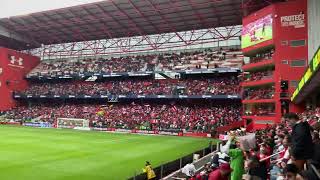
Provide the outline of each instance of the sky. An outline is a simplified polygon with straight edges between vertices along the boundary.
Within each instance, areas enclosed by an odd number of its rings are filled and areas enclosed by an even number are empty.
[[[26,14],[37,12],[49,10],[60,8],[73,6],[83,4],[100,1],[102,0],[0,0],[0,18],[2,18],[20,15],[28,15]]]

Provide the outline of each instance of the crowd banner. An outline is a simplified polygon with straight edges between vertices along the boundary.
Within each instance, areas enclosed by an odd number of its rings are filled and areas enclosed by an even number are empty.
[[[237,138],[240,142],[245,150],[249,150],[255,148],[256,142],[255,134],[253,133],[248,133],[247,135],[243,136],[238,136]]]
[[[227,135],[219,134],[219,140],[225,141],[229,139],[229,136]]]
[[[285,150],[283,150],[281,151],[266,157],[262,159],[260,159],[260,162],[267,160],[281,153],[285,152]]]

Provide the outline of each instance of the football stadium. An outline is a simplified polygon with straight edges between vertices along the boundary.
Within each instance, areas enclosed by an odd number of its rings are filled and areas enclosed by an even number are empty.
[[[320,18],[320,0],[57,0],[53,1],[25,0],[1,0],[0,6],[0,180],[216,180],[320,180]]]

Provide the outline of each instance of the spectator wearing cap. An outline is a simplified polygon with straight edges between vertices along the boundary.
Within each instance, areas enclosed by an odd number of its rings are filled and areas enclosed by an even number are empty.
[[[211,172],[209,176],[209,180],[228,180],[232,171],[234,170],[232,168],[231,170],[230,164],[224,163],[225,164],[221,164],[218,169],[214,170],[216,171]]]
[[[291,132],[292,142],[292,154],[291,154],[294,159],[294,162],[296,166],[297,166],[299,170],[302,170],[306,160],[311,159],[313,154],[313,146],[312,137],[310,131],[310,127],[308,123],[308,122],[300,120],[298,115],[294,113],[289,113],[285,115],[288,120],[289,123],[292,128],[292,134]]]

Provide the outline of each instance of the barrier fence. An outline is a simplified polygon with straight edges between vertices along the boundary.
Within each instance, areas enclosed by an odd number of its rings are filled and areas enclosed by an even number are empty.
[[[194,161],[194,155],[198,153],[199,157],[200,158],[206,157],[205,161],[196,161],[195,165],[197,169],[202,166],[207,162],[209,161],[211,157],[205,156],[215,151],[217,146],[212,144],[211,144],[206,148],[202,149],[180,158],[161,165],[153,169],[156,175],[156,179],[162,179],[167,176],[179,170],[185,166],[186,164],[191,163]],[[134,173],[132,177],[127,180],[146,180],[147,178],[146,173],[142,173],[142,170],[134,172]]]

